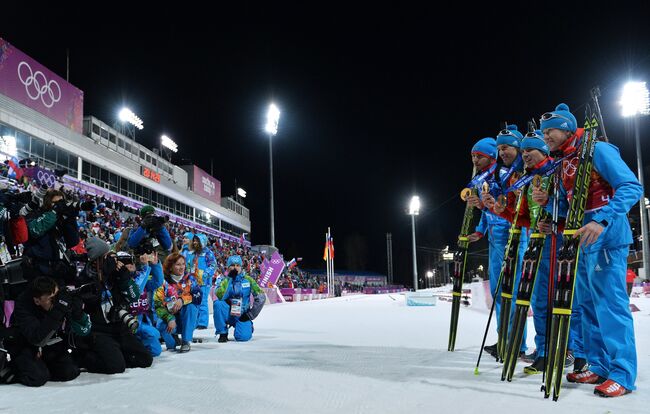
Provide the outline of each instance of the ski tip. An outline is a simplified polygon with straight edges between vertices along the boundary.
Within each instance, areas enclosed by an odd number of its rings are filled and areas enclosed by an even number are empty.
[[[474,375],[478,376],[479,374],[479,370],[477,366],[474,370]]]

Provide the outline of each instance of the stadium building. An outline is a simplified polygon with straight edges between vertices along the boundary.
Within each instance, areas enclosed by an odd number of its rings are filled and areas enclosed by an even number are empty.
[[[54,180],[51,170],[65,171],[64,182],[72,187],[138,208],[145,204],[151,204],[172,220],[194,227],[209,234],[240,242],[243,233],[251,233],[250,213],[248,209],[231,197],[221,197],[221,182],[194,165],[177,166],[161,155],[162,151],[146,148],[121,131],[94,117],[83,115],[83,92],[0,38],[0,155],[3,161],[9,159],[30,159],[43,168],[38,175],[38,181],[48,184]]]

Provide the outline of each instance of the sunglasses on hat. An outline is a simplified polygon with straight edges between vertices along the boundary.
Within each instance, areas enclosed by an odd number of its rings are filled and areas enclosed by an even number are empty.
[[[517,135],[513,133],[513,131],[506,129],[504,129],[499,132],[498,136],[511,136],[517,138],[519,137]]]
[[[547,121],[554,118],[560,118],[565,120],[569,122],[573,122],[573,121],[566,117],[552,112],[546,112],[548,113],[544,113],[541,117],[541,121]]]
[[[528,132],[527,134],[526,132],[525,138],[534,138],[539,136],[534,132]]]

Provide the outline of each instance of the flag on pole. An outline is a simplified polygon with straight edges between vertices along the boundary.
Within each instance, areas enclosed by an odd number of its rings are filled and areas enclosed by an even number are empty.
[[[244,245],[246,238],[245,240],[245,235],[249,234],[247,233],[242,233],[241,237],[240,238],[240,244]]]
[[[287,263],[287,268],[290,269],[291,269],[297,265],[297,261],[296,258],[294,258],[288,262]]]
[[[330,259],[334,259],[334,249],[333,238],[328,234],[326,237],[326,241],[324,251],[323,258],[324,262],[328,260],[328,250],[329,252],[329,257]]]
[[[326,239],[323,256],[323,260],[326,261],[328,260],[328,255],[330,240],[329,242],[330,238],[329,235],[326,235]]]

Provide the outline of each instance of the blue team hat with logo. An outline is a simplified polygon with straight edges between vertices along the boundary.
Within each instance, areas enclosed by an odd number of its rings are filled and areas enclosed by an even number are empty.
[[[496,160],[497,154],[497,145],[495,139],[490,137],[486,137],[479,140],[472,148],[471,153],[477,153]]]
[[[540,130],[536,130],[533,132],[527,133],[523,139],[521,145],[521,150],[528,149],[536,149],[548,156],[550,152],[548,145],[544,142],[542,133]]]
[[[540,120],[540,127],[541,131],[551,128],[575,132],[577,128],[577,121],[574,115],[569,110],[568,104],[560,103],[555,109],[555,111],[544,113]]]
[[[508,145],[516,148],[520,148],[520,143],[524,136],[518,130],[517,125],[511,124],[506,126],[506,128],[500,131],[496,139],[496,145]]]
[[[193,240],[194,236],[195,236],[194,233],[190,232],[185,232],[187,233],[184,233],[183,237],[189,239],[190,241]]]
[[[227,260],[227,267],[229,267],[233,265],[237,265],[242,266],[243,264],[241,256],[237,255],[231,255]]]

